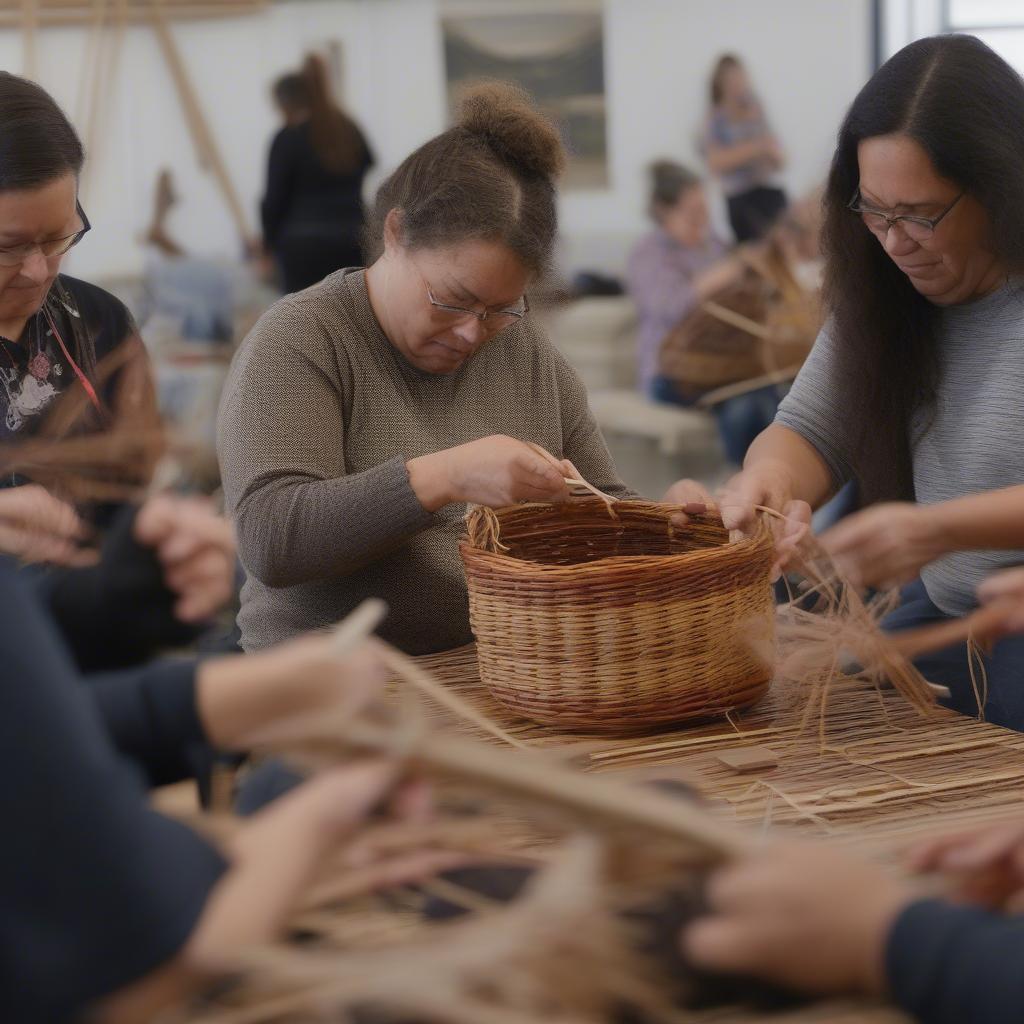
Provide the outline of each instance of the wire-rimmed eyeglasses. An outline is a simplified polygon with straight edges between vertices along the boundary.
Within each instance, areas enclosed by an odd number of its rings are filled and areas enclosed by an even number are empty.
[[[876,235],[885,236],[890,229],[898,224],[910,239],[917,241],[924,241],[931,237],[939,223],[948,215],[966,193],[962,191],[935,219],[911,215],[898,215],[894,216],[887,212],[864,204],[859,186],[847,206],[853,212],[859,215],[867,227]]]
[[[496,310],[486,310],[482,313],[471,309],[441,302],[435,297],[429,285],[427,285],[427,294],[429,302],[436,310],[460,319],[470,316],[495,330],[508,326],[524,318],[529,311],[528,298],[524,295],[517,306]]]

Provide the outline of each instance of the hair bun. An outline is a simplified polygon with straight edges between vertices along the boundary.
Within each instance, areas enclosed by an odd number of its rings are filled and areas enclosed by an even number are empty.
[[[519,87],[505,82],[489,82],[474,86],[464,97],[459,107],[458,126],[465,131],[483,139],[500,158],[516,169],[529,174],[556,177],[564,168],[566,155],[559,131],[553,122],[537,108],[527,92]]]

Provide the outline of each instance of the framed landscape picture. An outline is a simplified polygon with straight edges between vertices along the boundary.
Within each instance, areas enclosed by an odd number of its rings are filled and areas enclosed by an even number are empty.
[[[508,80],[523,86],[559,125],[570,155],[564,186],[573,189],[596,189],[608,187],[603,22],[602,7],[592,2],[547,2],[542,5],[520,2],[469,3],[456,0],[443,5],[442,22],[449,107],[453,112],[463,91],[480,79]]]

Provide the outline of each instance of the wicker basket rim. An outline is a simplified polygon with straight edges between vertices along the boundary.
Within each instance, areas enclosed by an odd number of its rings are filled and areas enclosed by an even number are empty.
[[[459,546],[461,556],[507,569],[520,568],[535,573],[564,574],[568,567],[577,573],[602,572],[610,568],[625,565],[641,568],[684,564],[697,559],[706,562],[717,558],[732,557],[745,549],[753,552],[774,543],[764,515],[759,513],[757,531],[751,535],[710,547],[664,555],[615,555],[584,562],[574,563],[570,566],[540,562],[474,546],[466,535],[461,538]],[[662,505],[667,510],[683,511],[682,507],[661,503],[644,502],[645,505]],[[519,510],[530,505],[508,506]],[[536,507],[548,507],[538,503]],[[503,509],[494,509],[499,514]]]

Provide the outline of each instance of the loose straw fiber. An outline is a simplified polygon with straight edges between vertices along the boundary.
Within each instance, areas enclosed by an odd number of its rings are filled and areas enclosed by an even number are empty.
[[[468,536],[461,544],[482,681],[502,704],[523,717],[559,728],[625,734],[687,719],[716,716],[757,701],[768,689],[773,668],[756,652],[770,646],[773,609],[769,578],[774,546],[766,527],[753,537],[733,542],[716,515],[693,515],[685,527],[672,527],[670,517],[679,507],[638,501],[618,501],[611,510],[599,500],[580,500],[557,505],[526,505],[474,510],[467,519]],[[749,644],[751,630],[764,634],[767,644]]]

